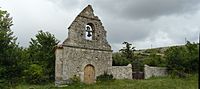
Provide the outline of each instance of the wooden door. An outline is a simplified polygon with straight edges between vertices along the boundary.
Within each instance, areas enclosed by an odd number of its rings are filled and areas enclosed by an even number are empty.
[[[87,85],[88,84],[94,83],[95,79],[95,71],[93,66],[91,65],[87,65],[84,70],[84,81]]]

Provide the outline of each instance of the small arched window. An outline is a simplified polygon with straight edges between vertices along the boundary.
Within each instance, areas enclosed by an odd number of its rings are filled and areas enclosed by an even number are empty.
[[[85,26],[86,35],[85,33],[85,38],[88,40],[92,40],[93,38],[93,34],[94,30],[92,24],[90,23]]]

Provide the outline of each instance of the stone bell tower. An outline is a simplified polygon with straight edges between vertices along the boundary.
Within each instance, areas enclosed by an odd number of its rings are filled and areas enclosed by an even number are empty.
[[[107,41],[106,38],[106,32],[103,26],[101,21],[98,17],[94,15],[91,5],[88,5],[87,7],[83,9],[68,28],[68,37],[61,45],[57,46],[56,53],[55,51],[56,56],[55,77],[55,82],[56,84],[60,84],[68,82],[71,78],[75,76],[79,78],[82,82],[89,83],[89,84],[95,82],[97,76],[98,76],[104,73],[104,72],[108,72],[110,66],[111,68],[112,64],[112,52],[111,47]]]

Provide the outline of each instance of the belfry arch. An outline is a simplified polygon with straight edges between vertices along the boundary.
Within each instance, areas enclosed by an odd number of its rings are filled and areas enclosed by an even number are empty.
[[[94,40],[95,36],[95,28],[93,24],[91,23],[89,23],[85,25],[85,39],[88,40]]]

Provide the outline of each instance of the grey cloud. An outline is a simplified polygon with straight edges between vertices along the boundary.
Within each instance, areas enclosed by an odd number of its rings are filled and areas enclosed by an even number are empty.
[[[79,0],[69,0],[71,1],[65,0],[47,0],[55,4],[58,4],[56,5],[62,8],[60,9],[64,9],[68,11],[72,11],[76,9],[74,8],[77,8],[79,6],[80,2]]]
[[[194,28],[192,27],[199,26],[195,24],[200,21],[196,20],[189,20],[190,18],[199,18],[199,16],[193,17],[195,13],[197,15],[198,15],[199,5],[200,0],[189,0],[191,1],[183,0],[151,0],[151,2],[147,0],[138,0],[132,1],[134,0],[119,1],[117,2],[113,0],[109,1],[102,0],[104,1],[96,1],[93,6],[98,15],[102,20],[102,21],[107,29],[108,33],[108,40],[113,44],[120,44],[124,41],[132,42],[134,43],[138,43],[136,42],[142,43],[143,46],[139,45],[141,49],[141,47],[146,48],[145,43],[147,39],[150,39],[150,43],[155,44],[157,45],[155,46],[166,46],[170,44],[182,44],[184,43],[184,39],[186,36],[188,40],[192,41],[196,41],[197,37],[192,34],[197,33],[198,33],[199,30],[193,31],[189,30]],[[158,35],[159,34],[156,33],[160,31],[164,33],[163,34],[166,34],[166,37],[161,40],[160,36],[162,36],[162,34]],[[187,26],[183,24],[191,25],[191,28],[183,29]],[[189,18],[183,18],[187,15],[189,14]],[[159,17],[164,17],[165,19],[161,18]],[[154,19],[153,21],[150,19]],[[166,41],[171,41],[169,42]]]
[[[175,42],[181,44],[179,43],[184,43],[185,41],[185,39],[193,42],[197,42],[198,41],[198,37],[200,30],[200,29],[197,29],[194,31],[189,30],[194,28],[189,28],[191,29],[187,28],[183,28],[182,30],[172,31],[168,31],[167,33],[169,38],[175,41]]]
[[[99,0],[94,3],[94,4],[96,7],[104,9],[106,12],[107,13],[111,14],[117,17],[121,17],[129,19],[152,19],[156,18],[160,16],[163,16],[177,14],[181,14],[195,12],[199,6],[200,0],[122,0],[118,1],[114,0],[106,1],[108,0]]]
[[[118,22],[112,22],[112,20],[104,23],[109,25],[106,25],[107,29],[106,29],[108,32],[108,40],[113,43],[122,43],[123,41],[127,41],[129,42],[134,41],[134,42],[139,40],[143,40],[150,35],[151,31],[150,29],[149,31],[149,28],[153,28],[149,25],[147,24],[150,23],[145,21],[139,22],[127,22],[123,20],[121,20]],[[146,23],[146,26],[143,24]]]

